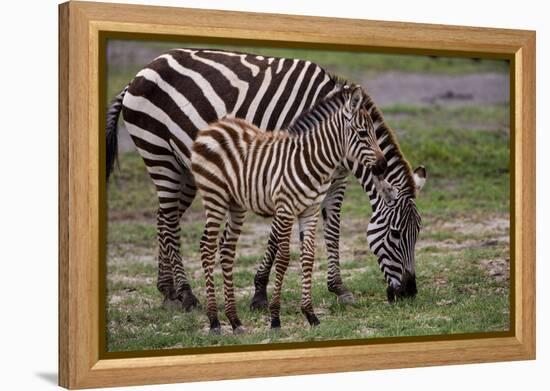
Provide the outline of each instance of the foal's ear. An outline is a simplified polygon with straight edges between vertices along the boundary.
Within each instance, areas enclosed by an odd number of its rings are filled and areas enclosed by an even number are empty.
[[[427,176],[427,174],[426,170],[424,166],[419,166],[414,170],[413,175],[414,180],[416,188],[417,193],[418,192],[422,189],[425,184]]]
[[[350,88],[350,95],[348,99],[347,105],[350,112],[355,113],[359,111],[363,102],[363,93],[362,89],[359,85],[355,85],[351,87]]]

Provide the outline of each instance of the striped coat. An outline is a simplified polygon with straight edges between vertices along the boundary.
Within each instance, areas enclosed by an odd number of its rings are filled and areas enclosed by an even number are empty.
[[[306,130],[299,133],[284,131],[265,133],[253,125],[240,119],[223,119],[200,131],[193,146],[192,169],[206,211],[206,223],[201,245],[201,258],[205,273],[208,300],[207,311],[212,330],[219,330],[213,278],[213,267],[218,244],[219,227],[228,213],[232,236],[225,236],[222,246],[221,262],[224,274],[224,287],[227,317],[236,332],[242,332],[242,325],[236,314],[232,277],[232,270],[235,246],[242,225],[244,212],[248,210],[264,216],[274,216],[272,231],[278,239],[277,274],[273,296],[270,306],[272,327],[280,327],[279,311],[282,280],[289,261],[288,244],[293,221],[297,217],[302,228],[302,311],[311,325],[318,325],[319,321],[314,313],[311,298],[311,278],[314,256],[314,238],[317,219],[321,204],[336,172],[346,159],[369,166],[386,165],[384,157],[377,143],[373,125],[367,111],[361,107],[363,92],[361,87],[345,87],[317,104],[313,110],[300,118],[295,126],[305,126]]]

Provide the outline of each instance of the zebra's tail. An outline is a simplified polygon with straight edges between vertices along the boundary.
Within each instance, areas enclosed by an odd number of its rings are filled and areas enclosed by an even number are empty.
[[[128,84],[112,101],[108,109],[106,117],[106,177],[107,183],[114,168],[115,162],[118,162],[118,120],[122,107],[122,101],[128,89]]]

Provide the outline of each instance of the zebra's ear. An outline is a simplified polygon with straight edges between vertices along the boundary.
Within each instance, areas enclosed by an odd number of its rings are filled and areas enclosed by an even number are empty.
[[[413,173],[413,177],[415,182],[416,190],[418,192],[422,189],[425,184],[427,176],[427,174],[426,170],[424,166],[420,166],[415,169]]]
[[[359,110],[362,104],[363,98],[363,92],[361,87],[357,85],[356,85],[352,87],[351,86],[351,91],[348,103],[348,108],[350,112],[355,113]]]

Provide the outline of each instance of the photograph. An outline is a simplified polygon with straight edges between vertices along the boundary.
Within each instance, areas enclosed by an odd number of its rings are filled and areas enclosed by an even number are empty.
[[[315,16],[289,12],[264,12],[70,1],[59,6],[58,271],[58,384],[71,389],[323,374],[529,360],[537,358],[536,263],[536,32],[512,24],[494,28],[480,23],[431,21],[430,17],[414,22],[385,17],[331,14]]]
[[[105,160],[106,237],[104,291],[106,352],[143,354],[149,351],[236,346],[313,346],[317,343],[407,340],[421,337],[460,338],[506,335],[513,329],[511,285],[511,233],[513,198],[510,61],[472,56],[431,55],[329,47],[301,47],[254,44],[109,38],[105,44],[103,81]]]
[[[500,2],[387,1],[378,3],[353,1],[143,0],[35,0],[4,3],[2,81],[3,235],[3,258],[2,347],[7,360],[0,390],[121,390],[250,391],[393,389],[412,391],[537,390],[549,376],[550,352],[548,296],[550,212],[549,154],[550,77],[543,77],[550,66],[550,26],[544,2],[528,0],[510,7]]]

